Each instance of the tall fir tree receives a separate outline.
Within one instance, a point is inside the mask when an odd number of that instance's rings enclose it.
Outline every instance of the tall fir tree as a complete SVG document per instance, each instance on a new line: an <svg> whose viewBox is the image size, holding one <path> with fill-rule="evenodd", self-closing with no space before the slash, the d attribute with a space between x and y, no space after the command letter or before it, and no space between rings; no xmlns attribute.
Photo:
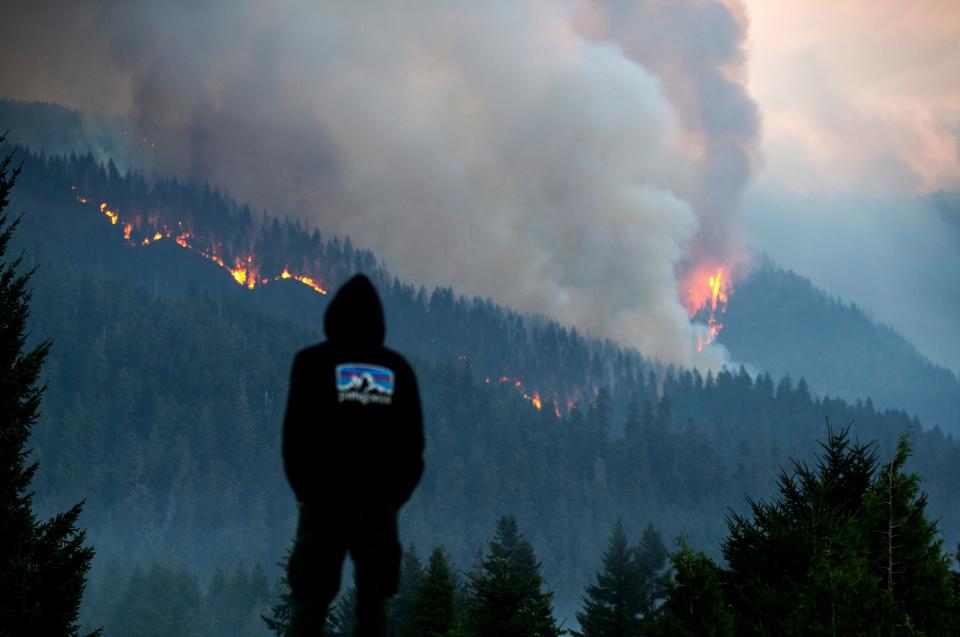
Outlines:
<svg viewBox="0 0 960 637"><path fill-rule="evenodd" d="M721 569L703 553L694 551L684 538L679 538L679 550L670 557L674 575L673 580L666 586L666 600L659 610L649 634L659 637L734 637L734 618L727 605L721 579L722 575Z"/></svg>
<svg viewBox="0 0 960 637"><path fill-rule="evenodd" d="M650 622L665 596L669 575L667 571L669 553L659 533L650 522L644 530L640 541L635 549L635 558L638 574L641 603L640 612L645 626Z"/></svg>
<svg viewBox="0 0 960 637"><path fill-rule="evenodd" d="M540 571L540 565L529 542L520 533L514 516L504 516L499 520L494 538L490 541L486 555L480 557L473 571L469 576L469 631L476 637L556 637L563 633L556 623L552 613L552 592L542 591L544 583Z"/></svg>
<svg viewBox="0 0 960 637"><path fill-rule="evenodd" d="M851 441L847 429L837 432L829 430L823 453L813 468L796 462L793 475L781 474L779 495L768 502L751 502L752 519L734 514L730 521L730 533L722 548L729 567L722 575L735 618L738 635L912 635L954 635L950 617L955 608L950 591L949 562L934 524L925 515L926 499L920 492L918 477L902 470L911 450L906 438L901 438L892 461L880 467L873 446Z"/></svg>
<svg viewBox="0 0 960 637"><path fill-rule="evenodd" d="M407 637L451 637L457 634L455 611L456 593L456 580L443 549L438 547L432 553L416 594L416 601L406 633Z"/></svg>
<svg viewBox="0 0 960 637"><path fill-rule="evenodd" d="M622 522L618 519L609 539L607 548L602 557L603 570L598 574L596 583L586 587L583 611L575 613L580 626L580 632L572 632L578 637L640 637L642 621L641 613L643 604L639 569L634 553L631 549Z"/></svg>
<svg viewBox="0 0 960 637"><path fill-rule="evenodd" d="M21 273L22 258L7 259L6 253L19 220L9 222L5 210L19 170L12 168L10 155L0 161L0 539L0 635L77 635L79 630L78 614L93 550L84 546L85 533L77 527L81 503L47 521L39 522L32 511L32 493L28 490L38 464L29 462L30 451L27 446L31 430L37 419L43 388L37 380L51 343L46 341L26 350L26 325L31 294L27 287L32 272Z"/></svg>

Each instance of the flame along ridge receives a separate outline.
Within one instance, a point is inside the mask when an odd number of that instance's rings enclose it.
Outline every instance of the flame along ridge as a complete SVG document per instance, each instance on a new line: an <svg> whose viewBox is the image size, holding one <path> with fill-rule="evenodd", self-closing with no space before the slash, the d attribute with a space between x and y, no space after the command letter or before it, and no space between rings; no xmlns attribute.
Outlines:
<svg viewBox="0 0 960 637"><path fill-rule="evenodd" d="M266 285L273 281L292 279L323 295L329 294L318 278L303 274L292 274L286 266L280 274L272 277L264 276L260 270L254 255L250 254L245 257L236 257L232 265L228 265L218 253L218 247L216 243L209 250L198 247L191 242L192 234L187 230L182 229L182 222L178 221L176 225L181 226L180 232L175 232L164 224L158 228L152 228L154 234L149 234L138 240L133 239L134 228L139 225L139 220L135 222L123 221L121 226L124 240L131 246L145 246L166 238L173 238L176 244L209 260L219 267L228 271L237 284L252 290L258 286ZM109 221L111 225L121 225L121 220L119 212L112 210L106 202L101 202L98 209ZM81 204L90 204L90 198L76 194L76 201ZM71 190L76 192L76 186L71 186Z"/></svg>
<svg viewBox="0 0 960 637"><path fill-rule="evenodd" d="M527 393L523 383L520 379L513 379L507 376L501 376L497 379L485 378L485 383L490 384L495 381L501 384L507 384L512 385L517 389L524 399L530 402L537 411L541 411L543 407L543 400L538 390L535 390L531 393ZM561 418L561 414L558 401L554 397L553 401L553 413L557 418Z"/></svg>

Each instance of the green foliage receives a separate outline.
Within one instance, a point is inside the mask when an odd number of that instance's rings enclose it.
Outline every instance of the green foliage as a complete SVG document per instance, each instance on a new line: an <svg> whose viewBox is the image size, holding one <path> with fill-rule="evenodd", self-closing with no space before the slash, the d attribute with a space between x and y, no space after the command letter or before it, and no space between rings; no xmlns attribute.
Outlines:
<svg viewBox="0 0 960 637"><path fill-rule="evenodd" d="M139 637L167 637L171 635L191 637L200 635L202 601L200 589L196 577L189 573L185 567L156 562L146 571L138 567L132 574L125 592L119 601L114 615L107 627L108 634L119 635L135 635Z"/></svg>
<svg viewBox="0 0 960 637"><path fill-rule="evenodd" d="M555 637L562 634L553 617L551 604L553 593L542 591L543 583L539 563L529 542L521 535L515 517L505 516L499 520L494 538L489 542L487 553L478 559L473 571L469 575L469 592L468 629L476 637Z"/></svg>
<svg viewBox="0 0 960 637"><path fill-rule="evenodd" d="M573 608L595 570L604 535L616 519L655 519L666 536L686 531L698 546L714 547L724 533L723 516L729 505L743 513L742 493L766 497L776 489L776 470L790 458L813 458L822 418L855 423L888 454L899 433L916 421L902 411L877 411L873 405L812 396L802 382L732 370L709 374L657 366L634 352L592 339L551 321L521 317L487 300L458 297L449 287L431 291L393 280L373 255L284 220L262 220L220 192L198 184L120 174L90 157L43 157L23 152L24 170L17 187L19 206L28 210L14 240L38 263L29 332L57 337L42 374L49 387L31 442L42 462L32 484L38 511L58 511L85 496L84 523L98 543L135 562L148 563L155 554L168 554L188 563L205 582L219 565L274 563L288 540L295 513L276 451L290 362L295 350L321 338L317 319L325 301L303 286L239 289L224 271L165 240L143 249L130 247L92 204L77 203L78 193L107 201L124 214L184 215L197 229L244 249L254 246L272 265L320 264L332 284L360 268L373 275L384 292L391 346L414 356L423 394L428 443L424 481L402 516L402 538L419 546L444 545L457 564L469 563L491 520L503 511L521 512L560 608ZM952 544L960 535L960 443L936 429L917 431L910 467L922 467L931 512ZM512 384L496 382L501 375L522 379L527 392L540 390L545 408L537 412ZM568 415L567 401L577 399L584 408ZM101 624L91 605L83 620ZM555 395L562 418L556 419L550 404ZM740 293L730 312L750 300Z"/></svg>
<svg viewBox="0 0 960 637"><path fill-rule="evenodd" d="M880 467L873 446L851 441L847 429L837 432L830 429L821 455L813 467L797 461L791 475L781 473L778 495L769 501L750 501L751 517L735 514L728 519L729 535L722 545L728 568L722 570L683 542L673 561L676 576L664 608L660 630L666 634L706 634L769 635L950 635L952 630L951 613L955 612L948 562L935 523L926 518L926 497L920 493L917 476L903 472L911 449L906 436L900 438L892 459ZM733 613L733 633L729 631L728 615Z"/></svg>
<svg viewBox="0 0 960 637"><path fill-rule="evenodd" d="M587 587L584 599L584 610L576 614L582 632L572 632L580 637L626 637L643 635L651 624L669 578L664 572L668 554L661 537L651 524L647 526L638 547L630 548L622 522L618 520L608 541L608 546L602 558L602 571L597 574L597 583Z"/></svg>
<svg viewBox="0 0 960 637"><path fill-rule="evenodd" d="M270 631L278 637L286 637L290 628L291 608L291 593L287 576L289 562L293 549L291 545L284 557L278 564L282 574L274 593L274 602L270 608L270 615L261 615L262 619Z"/></svg>
<svg viewBox="0 0 960 637"><path fill-rule="evenodd" d="M749 361L775 375L792 374L805 377L815 392L836 395L850 400L869 395L880 406L901 408L916 414L929 426L938 424L957 433L960 385L954 372L933 364L902 336L889 327L875 323L863 309L831 297L798 274L781 269L765 259L751 276L738 284L735 301L730 304L724 320L725 327L718 340L729 348L735 359Z"/></svg>
<svg viewBox="0 0 960 637"><path fill-rule="evenodd" d="M252 637L263 634L262 612L267 608L271 595L270 587L264 570L258 564L251 572L241 564L231 571L218 568L203 598L203 606L200 620L201 632L205 637Z"/></svg>
<svg viewBox="0 0 960 637"><path fill-rule="evenodd" d="M410 545L403 553L397 594L390 600L388 610L388 635L392 637L402 637L413 613L418 597L418 593L423 575L423 568L421 562L414 546Z"/></svg>
<svg viewBox="0 0 960 637"><path fill-rule="evenodd" d="M457 623L455 613L456 580L443 549L439 547L432 552L426 570L417 590L415 606L406 631L407 637L449 637L457 633Z"/></svg>
<svg viewBox="0 0 960 637"><path fill-rule="evenodd" d="M669 555L661 536L650 522L644 530L640 541L635 550L635 559L639 582L640 604L640 613L644 620L644 626L649 624L665 595L666 587L669 581L669 575L666 571Z"/></svg>
<svg viewBox="0 0 960 637"><path fill-rule="evenodd" d="M727 606L721 582L721 571L714 562L702 553L694 551L682 537L679 541L679 550L670 557L674 573L673 581L667 585L667 596L656 625L655 634L665 637L731 637L737 634L734 630L734 619Z"/></svg>
<svg viewBox="0 0 960 637"><path fill-rule="evenodd" d="M31 295L27 287L31 273L21 273L22 258L7 259L6 253L18 221L10 223L4 211L19 171L11 167L11 157L0 160L0 415L0 550L0 635L76 635L79 629L78 622L79 607L93 550L84 546L85 533L76 527L82 505L76 505L46 521L39 522L34 514L30 486L38 464L28 462L30 452L26 447L33 427L37 420L43 388L38 385L38 376L51 345L49 340L27 349L26 325Z"/></svg>

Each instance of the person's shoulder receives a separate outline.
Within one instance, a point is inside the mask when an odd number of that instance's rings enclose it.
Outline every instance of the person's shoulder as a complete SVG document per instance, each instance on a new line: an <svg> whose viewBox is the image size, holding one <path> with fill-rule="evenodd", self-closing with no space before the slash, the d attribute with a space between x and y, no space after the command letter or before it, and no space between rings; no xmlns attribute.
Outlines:
<svg viewBox="0 0 960 637"><path fill-rule="evenodd" d="M412 367L404 356L397 352L387 347L383 347L382 352L384 357L389 360L392 365L396 368L402 369L407 372L413 373Z"/></svg>
<svg viewBox="0 0 960 637"><path fill-rule="evenodd" d="M325 341L307 347L297 352L294 358L295 364L308 364L322 358L326 357L329 353L329 344Z"/></svg>

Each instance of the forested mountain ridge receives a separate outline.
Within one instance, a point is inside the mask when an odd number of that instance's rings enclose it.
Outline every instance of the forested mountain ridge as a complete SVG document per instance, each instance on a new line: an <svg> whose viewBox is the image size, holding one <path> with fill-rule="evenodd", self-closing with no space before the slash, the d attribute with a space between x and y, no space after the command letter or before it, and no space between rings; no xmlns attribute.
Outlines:
<svg viewBox="0 0 960 637"><path fill-rule="evenodd" d="M522 318L485 300L461 300L449 289L431 292L396 283L371 252L354 249L349 239L325 238L315 229L258 214L208 186L139 175L112 166L112 159L125 168L154 165L151 133L122 118L93 117L55 104L0 99L0 116L11 129L10 139L56 155L76 154L70 161L44 159L37 170L26 171L25 182L33 171L42 195L30 205L59 201L57 211L72 213L56 220L81 236L95 229L88 224L72 225L84 218L79 209L71 211L66 202L80 194L89 197L92 210L103 200L129 218L149 210L151 215L188 221L195 239L213 239L233 249L233 255L257 253L262 273L276 276L286 265L301 272L320 271L329 286L355 270L378 274L380 287L399 285L403 292L388 309L409 316L409 295L460 305L459 324L451 332L487 333L494 340L513 337ZM871 398L878 406L905 409L929 427L935 425L960 435L960 379L952 372L934 365L898 333L871 320L863 310L831 298L801 276L781 270L765 256L753 272L737 284L718 341L730 349L733 360L776 376L806 377L813 392L853 400ZM557 368L555 359L536 364L526 355L507 360L502 355L525 350L516 342L481 361L490 346L460 352L434 332L426 343L422 331L392 335L395 343L426 357L466 355L482 374L541 382L543 390L576 397L579 386L597 386L603 382L589 382L574 370L598 371L592 354L601 348L616 358L617 350L586 338L586 348L573 346L569 365L557 377L578 376L570 385L547 377ZM144 264L143 254L130 261L130 250L120 250L115 237L99 229L96 251L76 250L78 239L57 248L85 260L91 252L157 289L170 286L181 291L186 280L222 279L189 263L177 270L166 254ZM249 299L273 313L280 311L298 320L322 317L322 304L302 303L302 294L263 290ZM951 228L957 229L957 193L939 192L929 196ZM566 335L579 346L580 336L546 320L547 332L556 331L557 346L563 348ZM493 309L500 325L472 324L479 314L491 314L477 308ZM57 193L57 183L81 190ZM27 164L37 158L24 152ZM645 364L635 355L630 364ZM43 238L52 247L54 237ZM173 251L165 244L159 252ZM582 365L584 354L592 360Z"/></svg>
<svg viewBox="0 0 960 637"><path fill-rule="evenodd" d="M315 329L264 315L232 301L196 291L182 298L163 298L130 281L63 274L41 261L35 285L32 333L56 335L45 377L49 387L34 441L41 468L35 484L41 511L85 496L84 524L99 554L94 580L101 576L104 563L119 557L129 566L162 554L188 563L205 575L218 566L277 562L288 544L296 512L280 466L279 438L289 359L300 346L319 337ZM773 489L777 468L815 453L825 420L850 423L863 439L880 439L880 453L891 453L898 433L917 423L902 413L811 397L805 385L727 372L704 378L694 372L620 379L619 390L601 392L561 419L532 407L512 386L483 382L464 363L415 361L424 395L428 445L425 480L402 516L404 537L424 551L445 544L460 567L466 567L503 510L515 513L534 543L561 609L573 609L614 520L621 515L633 533L651 521L670 538L684 532L697 546L716 549L727 507L742 507L742 493L765 495ZM960 444L936 430L916 433L916 453L911 465L922 472L933 512L950 544L959 536L960 508L951 487L960 481ZM612 405L626 403L625 418L612 417Z"/></svg>
<svg viewBox="0 0 960 637"><path fill-rule="evenodd" d="M737 287L724 317L725 326L717 341L728 347L735 359L745 361L775 376L805 377L814 393L836 395L851 400L871 398L877 406L903 409L918 416L925 426L939 425L946 431L960 434L960 380L950 370L934 365L893 329L873 322L861 308L830 297L803 277L777 267L769 258L762 258L758 268Z"/></svg>
<svg viewBox="0 0 960 637"><path fill-rule="evenodd" d="M812 397L806 384L731 371L705 377L696 372L657 368L634 353L580 335L548 321L531 321L486 301L458 299L450 289L428 292L390 279L370 253L357 251L345 241L309 238L332 285L356 269L370 271L384 291L392 343L414 356L424 394L428 441L427 472L420 490L403 514L404 537L423 550L443 543L463 568L482 545L500 513L514 512L533 541L561 613L570 617L616 517L622 516L632 534L651 521L669 538L681 533L715 553L727 507L742 507L742 493L763 496L773 489L777 467L813 454L825 420L853 424L857 436L880 440L882 453L891 453L898 434L915 426L917 463L948 542L958 538L958 504L950 486L960 482L960 445L937 429L925 432L906 413ZM131 248L95 204L78 202L79 189L99 189L118 211L135 205L136 177L98 166L91 158L49 159L20 152L25 165L14 206L27 211L19 241L37 268L31 334L56 339L45 374L49 389L34 440L42 468L36 483L40 508L87 498L84 522L98 551L97 583L111 557L141 564L160 554L187 562L205 576L219 565L276 563L287 546L296 514L279 462L279 436L289 363L295 350L321 337L318 327L326 297L286 279L249 291L203 257L164 240ZM194 214L205 215L203 200L215 211L205 223L237 223L233 236L256 245L255 216L207 188L169 182L140 192L140 205L196 206ZM538 412L524 395L537 388L546 407ZM297 236L297 225L271 222L264 227ZM560 418L549 407L555 392L560 401ZM524 393L515 388L513 378L524 379ZM567 399L580 406L568 412Z"/></svg>
<svg viewBox="0 0 960 637"><path fill-rule="evenodd" d="M355 271L367 272L380 287L388 319L388 342L417 357L468 360L478 374L497 379L536 381L538 389L573 401L584 388L608 384L619 370L648 368L652 365L635 352L583 335L540 317L523 317L488 300L459 297L449 287L429 291L393 279L371 252L354 248L350 239L324 238L317 229L309 232L298 222L261 217L210 187L162 180L151 183L136 173L121 175L114 166L97 164L92 156L44 157L19 148L16 153L24 169L13 204L32 213L25 218L20 239L34 259L44 254L55 255L55 266L73 270L124 274L146 285L159 295L179 295L193 285L288 318L320 325L328 298L293 280L278 279L281 272L304 273L331 289ZM214 246L221 264L214 268L209 258L178 245L176 232L188 227L191 243ZM244 268L251 257L258 274L253 285L238 285L228 268L238 259ZM124 240L124 219L139 218L145 226L132 240ZM103 214L98 203L104 203L106 212L119 215L119 224Z"/></svg>

